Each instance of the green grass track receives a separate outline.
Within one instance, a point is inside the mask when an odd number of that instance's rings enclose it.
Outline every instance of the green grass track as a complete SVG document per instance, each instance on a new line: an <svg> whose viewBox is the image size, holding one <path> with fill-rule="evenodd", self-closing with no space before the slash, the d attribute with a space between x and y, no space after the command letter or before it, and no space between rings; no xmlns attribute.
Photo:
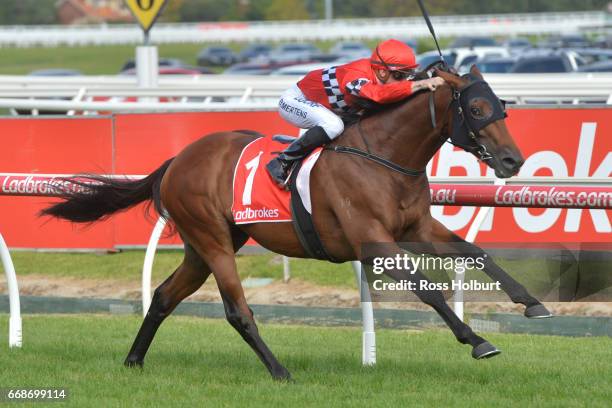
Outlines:
<svg viewBox="0 0 612 408"><path fill-rule="evenodd" d="M393 330L378 330L378 364L370 369L360 366L361 336L358 328L331 328L261 325L259 331L280 360L292 373L295 383L275 383L255 355L225 321L178 317L170 317L160 329L147 357L144 370L123 368L122 363L140 323L140 318L129 316L56 316L40 315L24 317L24 348L10 350L6 348L7 315L0 318L0 343L4 348L0 353L0 387L63 387L69 390L69 400L51 406L92 407L141 407L154 406L175 407L274 406L361 407L410 407L429 406L478 407L531 406L546 407L585 406L610 406L612 370L610 363L611 338L572 338L492 334L486 337L504 351L492 360L476 361L470 357L470 348L457 343L447 330L420 332Z"/></svg>

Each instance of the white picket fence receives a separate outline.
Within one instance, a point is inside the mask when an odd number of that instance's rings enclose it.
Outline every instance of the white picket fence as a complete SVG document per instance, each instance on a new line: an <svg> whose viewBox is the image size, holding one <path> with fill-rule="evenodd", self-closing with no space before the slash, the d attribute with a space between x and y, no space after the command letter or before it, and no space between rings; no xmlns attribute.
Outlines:
<svg viewBox="0 0 612 408"><path fill-rule="evenodd" d="M156 24L151 31L151 39L153 43L254 42L341 40L357 39L361 40L394 37L415 38L426 37L430 35L422 16L400 18L352 19L293 21L240 22ZM476 31L480 35L499 35L506 36L568 33L603 30L609 15L602 11L589 12L537 13L437 16L432 16L432 21L439 36L473 35ZM39 26L10 26L0 27L0 46L14 46L19 47L67 45L71 46L125 44L137 44L143 42L143 34L136 24L127 25Z"/></svg>

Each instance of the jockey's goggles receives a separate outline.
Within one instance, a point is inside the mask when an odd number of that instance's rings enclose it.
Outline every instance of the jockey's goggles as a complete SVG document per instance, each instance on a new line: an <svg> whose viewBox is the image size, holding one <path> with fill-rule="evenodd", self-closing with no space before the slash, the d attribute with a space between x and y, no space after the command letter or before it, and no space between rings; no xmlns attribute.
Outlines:
<svg viewBox="0 0 612 408"><path fill-rule="evenodd" d="M416 75L416 69L406 69L402 70L390 70L390 73L394 80L400 81L401 80L409 80L413 79Z"/></svg>

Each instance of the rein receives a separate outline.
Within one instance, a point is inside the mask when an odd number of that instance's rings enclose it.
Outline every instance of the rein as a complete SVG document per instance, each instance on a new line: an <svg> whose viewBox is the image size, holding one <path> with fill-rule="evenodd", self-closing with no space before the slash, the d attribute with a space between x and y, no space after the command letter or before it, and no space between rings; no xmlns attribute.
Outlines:
<svg viewBox="0 0 612 408"><path fill-rule="evenodd" d="M325 146L323 150L329 150L338 153L344 153L359 156L388 168L389 169L400 173L408 176L417 177L425 173L425 170L416 170L408 168L405 168L399 165L381 157L371 153L362 151L363 150L347 146L337 145L335 146Z"/></svg>

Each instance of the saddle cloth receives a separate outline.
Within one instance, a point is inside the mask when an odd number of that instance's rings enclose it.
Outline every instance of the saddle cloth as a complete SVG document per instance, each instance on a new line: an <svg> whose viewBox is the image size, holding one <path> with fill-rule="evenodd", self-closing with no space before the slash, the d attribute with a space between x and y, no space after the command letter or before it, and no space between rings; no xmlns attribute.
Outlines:
<svg viewBox="0 0 612 408"><path fill-rule="evenodd" d="M269 137L261 137L251 142L243 149L234 171L232 211L235 224L243 224L263 222L292 222L290 206L291 193L280 188L272 179L266 169L266 164L276 156L275 152L283 151L287 145L273 140ZM305 159L299 171L296 183L304 207L311 213L309 178L311 171L322 149L318 148Z"/></svg>

